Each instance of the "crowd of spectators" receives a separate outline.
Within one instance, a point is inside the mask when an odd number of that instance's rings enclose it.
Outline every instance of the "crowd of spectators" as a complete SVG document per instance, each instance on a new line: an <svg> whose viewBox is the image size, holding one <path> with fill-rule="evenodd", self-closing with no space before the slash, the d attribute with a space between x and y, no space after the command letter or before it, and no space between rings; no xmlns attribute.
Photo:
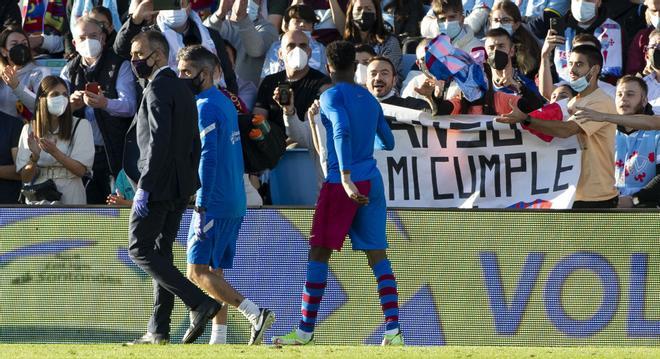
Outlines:
<svg viewBox="0 0 660 359"><path fill-rule="evenodd" d="M365 86L380 102L443 115L480 114L495 115L500 122L514 123L551 137L577 136L583 147L582 168L576 196L576 207L658 206L660 197L660 132L627 127L597 120L602 113L625 115L655 114L660 108L660 0L180 0L181 8L156 11L153 0L5 0L0 6L0 155L0 203L128 204L134 192L124 172L135 170L122 162L125 139L140 103L145 82L130 54L131 40L145 29L161 31L169 43L169 66L176 71L178 51L186 46L200 44L218 57L218 72L213 84L232 100L240 115L262 115L282 148L309 148L320 182L323 178L323 144L318 142L318 97L332 83L327 76L325 46L341 38L356 44L356 83ZM464 95L456 80L436 78L425 65L429 43L440 34L448 36L452 46L468 54L483 69L489 87L477 101ZM246 192L266 194L267 173L260 172L245 174ZM567 113L565 121L545 121L533 111L558 103ZM53 77L49 68L38 65L40 59L66 59L66 65ZM60 196L54 201L34 197L34 193L53 185ZM252 204L262 204L260 196L250 196Z"/></svg>

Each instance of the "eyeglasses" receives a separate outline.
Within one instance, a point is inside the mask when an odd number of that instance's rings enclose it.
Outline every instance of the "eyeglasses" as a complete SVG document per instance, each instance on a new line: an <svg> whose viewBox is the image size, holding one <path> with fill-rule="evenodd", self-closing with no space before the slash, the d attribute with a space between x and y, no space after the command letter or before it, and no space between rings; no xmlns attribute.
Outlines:
<svg viewBox="0 0 660 359"><path fill-rule="evenodd" d="M511 18L493 18L492 20L494 23L509 24L514 22L515 21Z"/></svg>

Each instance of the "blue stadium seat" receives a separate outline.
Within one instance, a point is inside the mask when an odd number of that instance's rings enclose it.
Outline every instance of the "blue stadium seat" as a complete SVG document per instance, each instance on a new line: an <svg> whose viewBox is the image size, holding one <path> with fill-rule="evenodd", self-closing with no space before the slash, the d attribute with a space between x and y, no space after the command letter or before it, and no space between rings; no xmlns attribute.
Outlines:
<svg viewBox="0 0 660 359"><path fill-rule="evenodd" d="M405 79L408 74L414 65L416 60L416 55L414 54L403 54L402 57L402 63L401 67L403 70L399 77L401 80Z"/></svg>

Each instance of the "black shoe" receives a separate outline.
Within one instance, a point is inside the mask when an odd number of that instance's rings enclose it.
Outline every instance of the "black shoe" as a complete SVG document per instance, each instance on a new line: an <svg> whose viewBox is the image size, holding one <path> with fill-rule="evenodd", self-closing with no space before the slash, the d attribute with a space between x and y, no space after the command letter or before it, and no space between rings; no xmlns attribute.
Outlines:
<svg viewBox="0 0 660 359"><path fill-rule="evenodd" d="M163 345L169 343L169 336L147 332L141 337L125 344L128 345L132 345L153 344Z"/></svg>
<svg viewBox="0 0 660 359"><path fill-rule="evenodd" d="M208 321L214 317L219 312L223 305L214 300L210 299L209 300L199 305L195 310L191 310L190 315L190 325L182 340L182 344L189 344L194 342L199 336L203 334Z"/></svg>
<svg viewBox="0 0 660 359"><path fill-rule="evenodd" d="M272 326L275 321L275 315L270 309L260 308L260 315L257 321L257 326L252 326L251 331L251 336L248 345L258 345L262 343L264 333Z"/></svg>

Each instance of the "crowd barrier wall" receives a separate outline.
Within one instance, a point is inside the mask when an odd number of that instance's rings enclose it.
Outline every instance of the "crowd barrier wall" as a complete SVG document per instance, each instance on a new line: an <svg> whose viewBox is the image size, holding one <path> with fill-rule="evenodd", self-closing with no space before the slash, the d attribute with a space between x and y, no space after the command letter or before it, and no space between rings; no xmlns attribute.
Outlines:
<svg viewBox="0 0 660 359"><path fill-rule="evenodd" d="M388 214L389 253L398 281L402 325L407 345L644 346L658 345L660 326L660 211L619 211L585 212L568 211L390 210ZM0 343L76 343L123 342L144 334L152 303L151 279L131 262L126 249L129 209L101 208L0 208ZM250 208L241 229L234 268L225 275L236 288L257 303L275 310L278 320L265 337L286 333L297 325L308 246L306 241L313 213L312 209ZM363 253L351 251L349 242L342 251L332 256L327 290L320 309L316 338L319 344L379 344L384 326L374 280ZM237 311L230 308L228 342L247 343L250 326ZM188 325L186 307L178 300L172 318L172 340L178 343ZM184 216L175 246L175 264L184 271L186 237L191 211ZM207 342L209 329L199 342Z"/></svg>

